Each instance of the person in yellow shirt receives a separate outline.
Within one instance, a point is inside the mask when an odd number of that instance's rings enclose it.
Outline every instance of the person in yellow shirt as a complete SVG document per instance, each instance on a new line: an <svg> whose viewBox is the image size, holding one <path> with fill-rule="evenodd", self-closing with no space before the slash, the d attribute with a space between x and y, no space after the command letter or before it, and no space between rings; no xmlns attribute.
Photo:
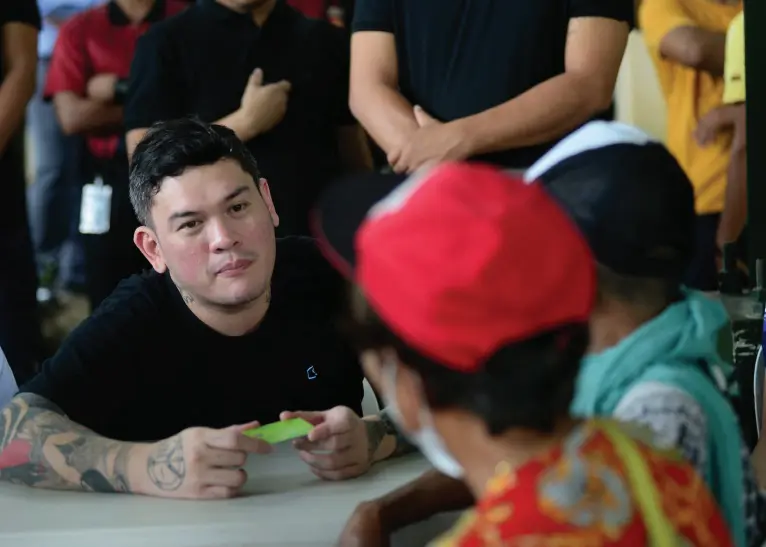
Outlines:
<svg viewBox="0 0 766 547"><path fill-rule="evenodd" d="M724 208L718 230L717 242L720 249L725 244L741 241L746 222L747 194L745 100L745 55L744 32L744 12L740 12L732 22L727 33L723 99L724 105L712 111L701 120L694 135L701 146L707 146L714 142L720 133L729 133L732 137L732 141ZM741 260L746 257L741 253Z"/></svg>
<svg viewBox="0 0 766 547"><path fill-rule="evenodd" d="M717 290L717 260L719 253L716 241L718 228L725 201L727 174L732 137L731 133L719 132L703 147L694 136L700 120L722 105L724 84L723 80L726 34L729 25L741 9L741 1L709 0L643 0L639 9L639 24L657 72L668 110L667 145L694 184L695 195L697 252L685 280L687 285L702 290Z"/></svg>

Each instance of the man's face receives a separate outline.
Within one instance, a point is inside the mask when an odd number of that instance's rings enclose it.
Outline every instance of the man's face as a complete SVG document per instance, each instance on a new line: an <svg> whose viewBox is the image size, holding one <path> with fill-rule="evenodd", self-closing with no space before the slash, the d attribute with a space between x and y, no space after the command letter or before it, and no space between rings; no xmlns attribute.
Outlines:
<svg viewBox="0 0 766 547"><path fill-rule="evenodd" d="M153 226L138 228L135 238L136 243L158 272L168 269L173 280L182 291L201 303L225 308L242 307L256 300L268 290L275 260L275 227L278 222L266 180L259 181L261 194L252 178L234 160L222 160L215 164L187 169L181 176L164 180L158 193L154 197L150 214Z"/></svg>

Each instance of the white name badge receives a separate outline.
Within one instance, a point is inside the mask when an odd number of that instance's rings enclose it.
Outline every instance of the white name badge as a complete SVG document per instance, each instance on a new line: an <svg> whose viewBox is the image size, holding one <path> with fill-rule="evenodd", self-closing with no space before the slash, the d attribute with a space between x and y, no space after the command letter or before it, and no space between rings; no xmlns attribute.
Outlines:
<svg viewBox="0 0 766 547"><path fill-rule="evenodd" d="M111 186L106 185L97 177L95 184L86 184L83 188L81 204L79 229L80 233L85 234L97 235L108 233L110 229L111 203L112 191Z"/></svg>

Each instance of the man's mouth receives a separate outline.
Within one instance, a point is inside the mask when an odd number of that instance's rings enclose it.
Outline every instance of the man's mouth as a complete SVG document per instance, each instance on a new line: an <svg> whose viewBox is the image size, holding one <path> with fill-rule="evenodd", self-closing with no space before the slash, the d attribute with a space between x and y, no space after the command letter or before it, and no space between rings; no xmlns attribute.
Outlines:
<svg viewBox="0 0 766 547"><path fill-rule="evenodd" d="M249 268L249 266L254 262L251 260L239 259L232 261L228 262L216 272L218 276L219 275L230 276L234 276L242 273Z"/></svg>

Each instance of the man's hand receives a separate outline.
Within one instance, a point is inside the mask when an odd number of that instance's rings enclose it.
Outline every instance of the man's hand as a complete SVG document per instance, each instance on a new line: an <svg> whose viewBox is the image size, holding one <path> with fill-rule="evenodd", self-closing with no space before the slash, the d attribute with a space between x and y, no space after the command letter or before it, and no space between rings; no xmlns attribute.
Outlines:
<svg viewBox="0 0 766 547"><path fill-rule="evenodd" d="M465 138L458 124L441 122L432 117L419 106L415 106L413 112L419 127L402 148L394 150L388 155L388 161L396 173L410 173L424 166L451 160L464 160L468 155L465 145Z"/></svg>
<svg viewBox="0 0 766 547"><path fill-rule="evenodd" d="M315 426L306 438L294 441L295 448L299 450L301 459L308 464L312 472L319 477L326 480L343 480L365 474L375 460L376 452L382 440L383 435L377 435L369 426L373 423L362 419L352 410L346 407L340 406L327 411L319 412L283 412L280 416L281 420L301 418Z"/></svg>
<svg viewBox="0 0 766 547"><path fill-rule="evenodd" d="M729 127L730 123L726 116L722 115L727 107L720 107L714 109L709 112L699 121L694 133L694 137L698 144L703 147L711 145L715 140L720 132Z"/></svg>
<svg viewBox="0 0 766 547"><path fill-rule="evenodd" d="M88 98L107 103L114 101L115 95L115 87L119 79L117 75L113 74L98 74L89 79L87 86L87 94Z"/></svg>
<svg viewBox="0 0 766 547"><path fill-rule="evenodd" d="M174 498L201 499L231 498L237 495L248 478L243 468L249 454L265 454L271 452L271 446L263 441L245 436L243 432L248 429L258 427L258 422L221 429L190 428L173 437L150 446L146 462L146 474L150 487L143 489L145 494Z"/></svg>
<svg viewBox="0 0 766 547"><path fill-rule="evenodd" d="M339 547L388 547L390 543L390 537L391 533L384 524L379 504L374 501L359 504L345 526L338 543Z"/></svg>
<svg viewBox="0 0 766 547"><path fill-rule="evenodd" d="M240 110L243 120L248 126L254 136L268 131L281 122L286 112L291 84L285 80L270 84L263 85L263 73L262 69L256 69L251 75L242 96Z"/></svg>

